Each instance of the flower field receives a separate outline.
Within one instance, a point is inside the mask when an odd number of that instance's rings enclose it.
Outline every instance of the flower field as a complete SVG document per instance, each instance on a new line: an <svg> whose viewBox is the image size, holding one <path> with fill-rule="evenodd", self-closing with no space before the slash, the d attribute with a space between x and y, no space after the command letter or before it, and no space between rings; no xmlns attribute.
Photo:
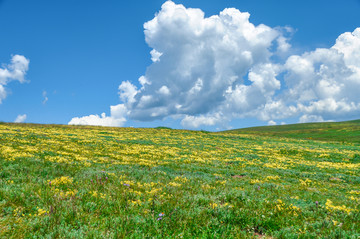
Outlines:
<svg viewBox="0 0 360 239"><path fill-rule="evenodd" d="M162 128L150 129L20 124L10 124L0 123L0 238L299 238L360 238L360 143L353 141L320 141L307 138L296 139L249 133L189 131ZM353 134L351 129L342 133Z"/></svg>

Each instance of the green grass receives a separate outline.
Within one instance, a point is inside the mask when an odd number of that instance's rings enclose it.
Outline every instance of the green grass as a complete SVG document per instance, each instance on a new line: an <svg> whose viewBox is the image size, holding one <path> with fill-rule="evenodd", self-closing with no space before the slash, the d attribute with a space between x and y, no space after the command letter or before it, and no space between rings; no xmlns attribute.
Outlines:
<svg viewBox="0 0 360 239"><path fill-rule="evenodd" d="M314 123L295 124L275 126L269 126L255 127L225 131L229 133L240 134L250 134L268 136L273 136L290 138L299 139L309 139L325 141L347 142L356 143L360 143L360 120L352 120L354 121L336 122Z"/></svg>
<svg viewBox="0 0 360 239"><path fill-rule="evenodd" d="M293 125L214 133L199 131L173 130L168 128L146 129L0 123L0 238L360 238L360 146L357 140L349 136L359 135L358 121L341 123L321 124ZM319 132L332 132L325 137ZM312 137L312 131L316 131L318 137ZM338 131L338 140L332 136Z"/></svg>

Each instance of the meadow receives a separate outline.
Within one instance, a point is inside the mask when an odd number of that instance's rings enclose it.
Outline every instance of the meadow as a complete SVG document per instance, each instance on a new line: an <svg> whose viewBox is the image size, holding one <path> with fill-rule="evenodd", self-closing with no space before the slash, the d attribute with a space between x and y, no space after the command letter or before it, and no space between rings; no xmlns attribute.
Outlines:
<svg viewBox="0 0 360 239"><path fill-rule="evenodd" d="M351 135L359 135L360 129L355 127L360 123L356 121L347 125L328 127L319 124L309 129L295 129L296 125L286 129L279 127L220 132L191 131L162 128L122 128L0 123L0 238L360 238L360 143L358 138Z"/></svg>

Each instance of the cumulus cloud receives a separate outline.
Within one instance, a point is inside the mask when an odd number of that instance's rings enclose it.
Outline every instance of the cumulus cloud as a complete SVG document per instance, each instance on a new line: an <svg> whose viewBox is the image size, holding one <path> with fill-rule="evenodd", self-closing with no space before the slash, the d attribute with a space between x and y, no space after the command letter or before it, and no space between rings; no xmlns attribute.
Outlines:
<svg viewBox="0 0 360 239"><path fill-rule="evenodd" d="M283 92L281 99L282 112L289 112L291 107L293 109L291 115L301 114L300 122L338 120L356 117L360 117L360 100L359 96L360 82L360 28L356 28L352 33L348 32L340 35L337 39L335 44L330 48L321 48L310 52L306 52L300 56L296 55L290 56L284 65L285 81L287 89ZM281 114L276 117L281 118Z"/></svg>
<svg viewBox="0 0 360 239"><path fill-rule="evenodd" d="M25 121L27 117L27 115L25 114L21 115L18 115L14 122L15 123L21 123L25 122Z"/></svg>
<svg viewBox="0 0 360 239"><path fill-rule="evenodd" d="M277 120L296 117L300 122L323 121L360 117L360 99L358 95L360 87L360 28L341 34L331 48L321 48L298 55L291 55L290 35L294 33L290 27L280 27L272 28L263 24L255 25L250 22L250 14L233 8L225 9L217 15L206 17L201 9L188 8L170 1L166 1L154 18L144 24L145 41L151 49L150 53L152 62L145 74L138 79L138 83L124 80L119 87L119 94L122 110L121 116L91 115L92 121L101 122L121 118L122 125L127 119L142 121L149 121L169 118L181 119L182 127L191 128L219 125L223 127L234 119L254 117L273 125ZM80 118L75 118L70 122L90 122L90 115Z"/></svg>
<svg viewBox="0 0 360 239"><path fill-rule="evenodd" d="M137 93L138 93L137 88L137 87L132 84L128 81L123 81L119 87L119 93L120 99L124 102L128 102L126 103L131 104L136 101L135 100L134 98ZM140 83L146 84L145 83L147 82L145 78L143 78L145 77L141 78Z"/></svg>
<svg viewBox="0 0 360 239"><path fill-rule="evenodd" d="M107 126L118 127L123 126L126 121L125 115L127 110L125 106L122 104L118 104L120 105L111 106L110 109L110 116L105 116L107 115L103 112L100 116L96 114L82 117L76 117L72 118L68 124L71 125L86 125L103 126Z"/></svg>
<svg viewBox="0 0 360 239"><path fill-rule="evenodd" d="M271 120L269 122L268 120L268 125L271 126L277 125L277 123L275 121Z"/></svg>
<svg viewBox="0 0 360 239"><path fill-rule="evenodd" d="M160 61L160 56L163 54L159 52L154 49L150 52L151 56L151 60L154 62Z"/></svg>
<svg viewBox="0 0 360 239"><path fill-rule="evenodd" d="M0 105L7 96L7 92L5 86L12 81L17 81L21 83L25 83L25 76L28 69L29 64L29 60L24 57L25 56L19 55L14 55L13 57L12 55L11 63L0 68Z"/></svg>
<svg viewBox="0 0 360 239"><path fill-rule="evenodd" d="M145 41L152 48L151 53L153 64L148 67L146 74L139 79L141 90L128 81L122 82L119 88L120 98L128 108L129 118L144 121L163 119L169 116L177 117L179 115L183 117L182 125L186 127L198 127L202 125L213 125L220 121L218 111L222 114L235 110L246 112L253 107L258 107L279 88L279 81L274 78L278 67L270 63L269 59L274 54L269 50L271 46L276 45L284 52L289 46L287 40L280 31L261 24L256 26L249 21L250 14L233 8L226 9L219 14L206 18L200 9L186 8L182 5L168 1L163 4L161 9L154 18L144 24Z"/></svg>
<svg viewBox="0 0 360 239"><path fill-rule="evenodd" d="M182 119L181 124L183 127L188 128L198 128L203 125L206 126L213 126L215 125L222 124L223 117L219 113L217 114L211 115L207 115L193 116L187 115Z"/></svg>

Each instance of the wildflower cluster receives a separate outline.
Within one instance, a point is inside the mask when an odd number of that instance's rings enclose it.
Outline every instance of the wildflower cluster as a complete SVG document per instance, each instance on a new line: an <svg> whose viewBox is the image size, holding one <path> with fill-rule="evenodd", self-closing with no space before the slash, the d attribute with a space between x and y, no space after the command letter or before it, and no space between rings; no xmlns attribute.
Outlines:
<svg viewBox="0 0 360 239"><path fill-rule="evenodd" d="M331 212L340 211L340 212L344 212L348 214L349 214L353 211L355 210L350 208L349 208L344 205L338 206L334 205L332 201L328 199L327 200L325 204L327 210Z"/></svg>
<svg viewBox="0 0 360 239"><path fill-rule="evenodd" d="M71 184L73 182L73 178L71 178L67 176L61 176L63 177L56 178L52 180L48 180L48 184L52 186L56 186L60 185Z"/></svg>

